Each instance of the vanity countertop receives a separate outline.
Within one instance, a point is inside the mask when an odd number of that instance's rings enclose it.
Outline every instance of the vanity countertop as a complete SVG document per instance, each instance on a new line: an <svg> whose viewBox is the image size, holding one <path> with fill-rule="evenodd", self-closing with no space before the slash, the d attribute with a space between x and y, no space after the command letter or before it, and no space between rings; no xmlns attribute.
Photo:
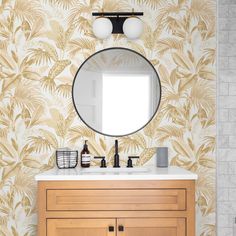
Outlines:
<svg viewBox="0 0 236 236"><path fill-rule="evenodd" d="M173 166L166 168L159 168L155 167L145 166L145 168L149 169L145 172L119 172L119 170L111 172L108 171L104 173L93 173L83 172L83 169L79 168L71 169L61 169L55 168L45 172L39 174L35 176L35 181L56 181L69 180L67 181L76 180L195 180L198 178L197 174L191 172L179 167ZM99 168L98 166L94 168ZM90 167L93 168L95 167Z"/></svg>

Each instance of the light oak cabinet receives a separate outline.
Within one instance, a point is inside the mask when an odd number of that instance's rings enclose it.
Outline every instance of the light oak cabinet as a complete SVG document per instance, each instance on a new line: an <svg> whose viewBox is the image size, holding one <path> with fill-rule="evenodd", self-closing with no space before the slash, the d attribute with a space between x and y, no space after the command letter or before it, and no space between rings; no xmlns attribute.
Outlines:
<svg viewBox="0 0 236 236"><path fill-rule="evenodd" d="M195 236L195 202L194 198L195 192L195 180L161 181L154 180L118 181L101 180L95 181L83 180L85 181L38 181L38 203L39 213L38 236L123 236Z"/></svg>
<svg viewBox="0 0 236 236"><path fill-rule="evenodd" d="M137 218L129 218L125 219L47 219L47 235L50 236L113 236L117 235L120 236L171 236L181 236L185 235L185 230L186 230L184 218Z"/></svg>

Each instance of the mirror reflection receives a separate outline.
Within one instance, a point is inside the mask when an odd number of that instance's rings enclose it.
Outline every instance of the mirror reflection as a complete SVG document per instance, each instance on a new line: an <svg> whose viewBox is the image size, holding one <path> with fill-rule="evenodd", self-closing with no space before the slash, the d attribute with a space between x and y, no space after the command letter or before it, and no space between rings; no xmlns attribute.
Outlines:
<svg viewBox="0 0 236 236"><path fill-rule="evenodd" d="M144 57L129 49L121 48L109 48L101 51L93 55L85 61L79 69L75 77L73 85L73 100L76 110L80 117L89 127L102 134L113 136L123 136L134 132L140 129L147 124L156 112L160 102L161 93L160 80L153 66Z"/></svg>

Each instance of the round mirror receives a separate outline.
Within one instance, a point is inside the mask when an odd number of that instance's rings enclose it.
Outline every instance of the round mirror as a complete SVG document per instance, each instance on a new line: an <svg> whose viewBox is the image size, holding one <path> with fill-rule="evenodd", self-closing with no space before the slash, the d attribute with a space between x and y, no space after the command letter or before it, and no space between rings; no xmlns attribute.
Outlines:
<svg viewBox="0 0 236 236"><path fill-rule="evenodd" d="M89 57L79 68L74 79L72 93L74 105L78 114L85 124L94 130L104 135L113 136L124 136L136 132L145 126L152 118L155 114L159 106L161 97L161 87L160 80L156 71L150 62L144 57L138 53L132 50L124 48L110 48L98 52Z"/></svg>

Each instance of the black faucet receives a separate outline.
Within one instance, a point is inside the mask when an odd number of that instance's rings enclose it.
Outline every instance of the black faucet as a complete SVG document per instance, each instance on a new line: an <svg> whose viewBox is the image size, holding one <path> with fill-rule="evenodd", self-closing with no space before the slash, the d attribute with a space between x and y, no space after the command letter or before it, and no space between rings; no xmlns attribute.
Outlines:
<svg viewBox="0 0 236 236"><path fill-rule="evenodd" d="M115 140L115 152L114 159L114 163L113 167L116 168L120 168L119 161L118 146L118 140Z"/></svg>

